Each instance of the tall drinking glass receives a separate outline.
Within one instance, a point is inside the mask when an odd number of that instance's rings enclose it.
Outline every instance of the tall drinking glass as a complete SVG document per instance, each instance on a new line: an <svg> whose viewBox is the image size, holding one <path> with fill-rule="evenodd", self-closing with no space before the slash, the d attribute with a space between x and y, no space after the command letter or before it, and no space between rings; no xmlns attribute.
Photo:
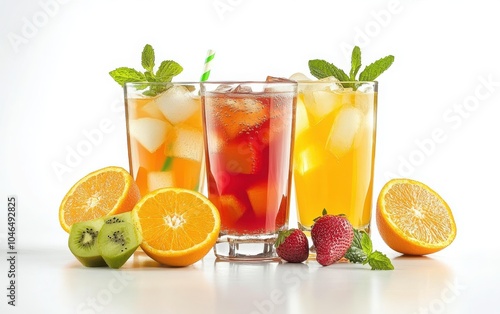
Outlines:
<svg viewBox="0 0 500 314"><path fill-rule="evenodd" d="M288 228L291 181L292 173L291 169L297 84L292 81L285 80L280 82L201 82L201 89L205 134L208 193L209 198L219 210L221 218L221 231L214 249L215 255L221 260L272 260L277 258L274 245L278 231Z"/></svg>
<svg viewBox="0 0 500 314"><path fill-rule="evenodd" d="M199 93L199 83L192 82L152 83L125 83L125 90L127 134L130 172L136 181L143 196L149 192L162 187L179 187L201 192L204 187L205 172L204 163L204 150L201 105Z"/></svg>
<svg viewBox="0 0 500 314"><path fill-rule="evenodd" d="M299 89L297 101L297 114L294 155L294 179L299 227L305 231L310 231L314 219L322 215L323 208L330 214L344 214L355 228L369 232L371 217L376 130L377 90L377 82L354 82L308 81L299 83Z"/></svg>

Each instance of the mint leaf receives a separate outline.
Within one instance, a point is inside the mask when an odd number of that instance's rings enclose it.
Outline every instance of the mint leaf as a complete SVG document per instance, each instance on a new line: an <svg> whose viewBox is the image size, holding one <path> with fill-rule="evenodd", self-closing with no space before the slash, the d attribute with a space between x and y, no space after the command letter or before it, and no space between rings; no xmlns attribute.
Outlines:
<svg viewBox="0 0 500 314"><path fill-rule="evenodd" d="M355 81L356 77L357 74L361 66L361 51L359 47L356 45L353 49L351 59L351 70L349 76L349 77L351 81Z"/></svg>
<svg viewBox="0 0 500 314"><path fill-rule="evenodd" d="M360 73L359 80L362 81L373 81L392 65L394 61L394 56L390 55L376 61L369 65L365 67L365 69Z"/></svg>
<svg viewBox="0 0 500 314"><path fill-rule="evenodd" d="M366 232L362 232L361 245L362 250L364 251L366 255L370 255L371 254L373 250L372 243L370 238Z"/></svg>
<svg viewBox="0 0 500 314"><path fill-rule="evenodd" d="M340 81L350 81L349 77L343 70L338 68L334 65L324 60L320 60L316 59L317 60L310 60L308 63L309 68L312 75L317 78L320 79L332 76L336 78Z"/></svg>
<svg viewBox="0 0 500 314"><path fill-rule="evenodd" d="M361 238L362 240L363 235L364 234L360 231L354 228L353 229L354 235L353 240L351 246L352 248L353 246L362 249Z"/></svg>
<svg viewBox="0 0 500 314"><path fill-rule="evenodd" d="M147 72L144 72L145 78L148 82L155 82L156 80L156 79L153 73L149 71L145 71Z"/></svg>
<svg viewBox="0 0 500 314"><path fill-rule="evenodd" d="M367 256L367 253L366 254L362 247L362 242L363 234L362 232L358 230L353 228L354 235L352 243L351 242L351 247L349 248L344 256L346 258L351 262L354 263L362 263L366 260ZM369 255L371 252L368 253Z"/></svg>
<svg viewBox="0 0 500 314"><path fill-rule="evenodd" d="M347 259L352 263L363 263L367 258L367 256L364 251L360 248L353 246L351 246L347 251L344 256Z"/></svg>
<svg viewBox="0 0 500 314"><path fill-rule="evenodd" d="M393 270L394 268L390 260L387 256L382 253L378 251L375 251L369 255L367 259L363 264L364 264L368 263L371 267L372 270Z"/></svg>
<svg viewBox="0 0 500 314"><path fill-rule="evenodd" d="M394 269L394 268L389 258L380 252L378 251L373 252L372 242L369 236L366 232L353 229L354 233L353 241L352 241L351 246L347 251L344 256L347 259L352 263L362 263L363 265L368 264L370 265L372 270L390 270Z"/></svg>
<svg viewBox="0 0 500 314"><path fill-rule="evenodd" d="M147 43L142 51L141 60L141 64L145 71L144 72L138 71L132 68L124 67L118 68L110 72L109 73L113 79L123 87L124 84L128 82L145 82L136 88L139 90L145 90L141 93L146 96L155 96L167 89L169 87L162 84L148 84L152 82L171 82L173 77L181 73L183 69L177 62L169 60L161 63L156 73L154 72L155 62L155 55L153 47Z"/></svg>
<svg viewBox="0 0 500 314"><path fill-rule="evenodd" d="M348 76L343 70L324 60L315 59L308 62L309 69L311 74L318 79L320 79L333 76L340 81L344 82L347 81L373 81L391 66L394 61L394 56L390 55L380 59L365 67L365 68L359 75L359 79L355 79L361 67L361 50L357 45L353 49L351 56L351 68ZM346 88L352 88L355 90L362 84L356 83L345 83L343 87Z"/></svg>
<svg viewBox="0 0 500 314"><path fill-rule="evenodd" d="M170 82L174 76L175 76L179 74L183 71L182 65L181 67L177 62L170 60L166 60L168 61L163 61L160 65L156 74L157 81L162 82Z"/></svg>
<svg viewBox="0 0 500 314"><path fill-rule="evenodd" d="M145 80L145 75L142 73L132 68L125 67L121 67L116 69L109 72L110 76L121 86L122 86L127 82L140 82Z"/></svg>
<svg viewBox="0 0 500 314"><path fill-rule="evenodd" d="M154 50L151 45L147 44L146 44L144 48L142 53L141 60L142 67L147 71L152 72L155 64L155 57Z"/></svg>

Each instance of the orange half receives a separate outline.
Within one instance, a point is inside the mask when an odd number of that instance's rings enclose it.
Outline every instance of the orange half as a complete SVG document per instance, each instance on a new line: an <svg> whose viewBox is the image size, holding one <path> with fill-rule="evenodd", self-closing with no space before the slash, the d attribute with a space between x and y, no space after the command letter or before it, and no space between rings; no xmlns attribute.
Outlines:
<svg viewBox="0 0 500 314"><path fill-rule="evenodd" d="M62 228L69 233L71 225L77 222L81 222L91 220L105 216L117 214L128 211L131 211L140 198L139 188L128 171L120 167L110 166L95 171L82 178L72 186L63 199L59 208L59 221Z"/></svg>
<svg viewBox="0 0 500 314"><path fill-rule="evenodd" d="M386 183L379 194L376 211L376 220L379 232L386 244L394 250L404 254L413 255L423 255L433 253L443 249L452 243L456 235L456 225L450 208L441 196L423 183L408 179L393 179Z"/></svg>
<svg viewBox="0 0 500 314"><path fill-rule="evenodd" d="M218 237L220 229L220 217L217 208L204 196L197 192L181 188L167 187L150 192L139 201L132 211L133 218L143 237L141 247L146 254L159 263L170 266L188 266L202 259L214 246Z"/></svg>

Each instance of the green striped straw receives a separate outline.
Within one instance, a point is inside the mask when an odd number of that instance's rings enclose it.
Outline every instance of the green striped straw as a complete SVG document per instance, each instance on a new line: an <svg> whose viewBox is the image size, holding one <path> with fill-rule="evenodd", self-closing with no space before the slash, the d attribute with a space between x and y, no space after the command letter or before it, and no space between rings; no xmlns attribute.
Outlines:
<svg viewBox="0 0 500 314"><path fill-rule="evenodd" d="M208 50L207 56L205 60L204 67L204 71L201 77L201 81L207 81L209 77L210 73L212 60L214 59L215 53L213 50Z"/></svg>

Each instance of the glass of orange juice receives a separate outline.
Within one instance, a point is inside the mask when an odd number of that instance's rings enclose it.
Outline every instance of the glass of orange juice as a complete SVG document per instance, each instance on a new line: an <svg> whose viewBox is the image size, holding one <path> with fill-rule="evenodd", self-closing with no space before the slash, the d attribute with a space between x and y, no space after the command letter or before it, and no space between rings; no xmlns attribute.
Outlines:
<svg viewBox="0 0 500 314"><path fill-rule="evenodd" d="M297 205L298 227L305 231L310 231L314 219L322 215L323 208L330 214L344 214L355 228L370 231L376 135L377 82L341 82L327 79L318 81L299 81L297 102L295 144L294 149L294 183Z"/></svg>
<svg viewBox="0 0 500 314"><path fill-rule="evenodd" d="M201 192L204 187L205 174L204 161L204 150L201 105L199 93L199 82L174 82L162 83L140 82L138 83L126 83L124 87L125 91L128 150L130 172L136 181L143 196L149 192L162 187L179 187Z"/></svg>

